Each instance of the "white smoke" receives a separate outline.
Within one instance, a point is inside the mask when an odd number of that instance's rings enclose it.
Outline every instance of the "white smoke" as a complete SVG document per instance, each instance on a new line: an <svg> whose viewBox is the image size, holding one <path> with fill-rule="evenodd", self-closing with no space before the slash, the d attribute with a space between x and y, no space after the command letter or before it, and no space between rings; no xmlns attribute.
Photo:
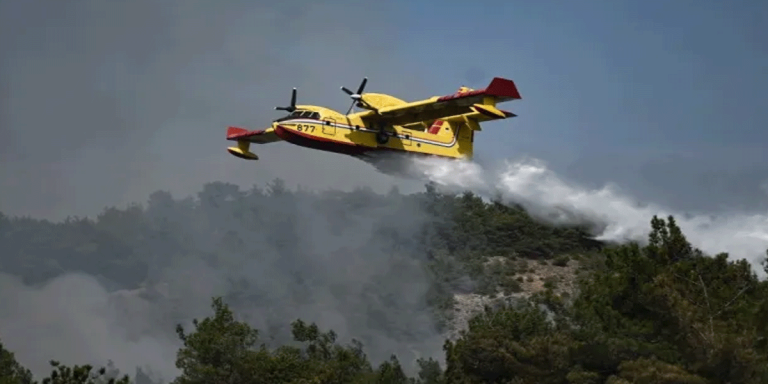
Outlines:
<svg viewBox="0 0 768 384"><path fill-rule="evenodd" d="M753 265L760 276L765 276L760 263L764 260L768 246L768 213L734 213L713 215L701 214L696 215L684 214L656 204L641 204L609 184L599 189L589 189L567 182L552 171L541 160L529 159L505 163L499 170L486 170L475 162L433 159L414 159L412 169L442 187L453 190L470 190L481 195L496 194L509 201L523 205L535 216L557 223L566 223L585 219L604 225L597 239L609 241L646 241L650 227L650 220L654 214L663 218L672 214L692 244L708 254L728 252L732 259L746 259Z"/></svg>

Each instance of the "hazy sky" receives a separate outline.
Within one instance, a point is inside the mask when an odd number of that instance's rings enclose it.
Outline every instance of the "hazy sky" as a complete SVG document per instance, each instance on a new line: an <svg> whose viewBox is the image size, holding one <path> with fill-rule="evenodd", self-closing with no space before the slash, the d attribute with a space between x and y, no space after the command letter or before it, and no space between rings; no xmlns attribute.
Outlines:
<svg viewBox="0 0 768 384"><path fill-rule="evenodd" d="M417 189L419 184L398 182L355 159L279 144L255 148L262 160L248 163L226 153L226 126L264 127L279 114L271 108L288 103L291 87L299 87L299 102L344 109L349 102L338 86L354 87L368 75L368 90L414 99L451 93L461 84L482 88L494 75L515 79L524 100L502 105L520 117L487 124L475 143L479 160L495 162L527 155L542 159L566 178L593 187L612 181L638 198L684 209L756 208L766 201L768 122L768 40L768 3L756 1L445 1L340 1L316 2L294 1L27 1L0 1L0 211L55 219L68 215L93 215L106 205L143 202L151 192L162 188L180 196L197 192L205 182L219 180L263 185L275 177L311 188L370 186L384 191L394 183Z"/></svg>

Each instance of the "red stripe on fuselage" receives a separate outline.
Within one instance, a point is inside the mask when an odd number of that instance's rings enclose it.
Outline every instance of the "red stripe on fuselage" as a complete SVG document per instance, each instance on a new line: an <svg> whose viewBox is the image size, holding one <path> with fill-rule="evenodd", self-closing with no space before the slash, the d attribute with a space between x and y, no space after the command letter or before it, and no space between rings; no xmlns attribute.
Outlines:
<svg viewBox="0 0 768 384"><path fill-rule="evenodd" d="M274 130L278 137L292 144L304 147L337 153L351 155L358 155L374 149L354 144L316 136L292 130L278 124Z"/></svg>

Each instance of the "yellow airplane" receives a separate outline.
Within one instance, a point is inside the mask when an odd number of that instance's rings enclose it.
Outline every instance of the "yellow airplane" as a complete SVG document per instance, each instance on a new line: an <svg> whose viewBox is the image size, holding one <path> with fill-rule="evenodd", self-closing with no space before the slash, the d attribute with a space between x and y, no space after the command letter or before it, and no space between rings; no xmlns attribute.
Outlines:
<svg viewBox="0 0 768 384"><path fill-rule="evenodd" d="M228 127L227 140L236 141L238 145L227 148L232 155L249 160L258 160L258 156L250 151L250 143L263 144L284 141L303 147L350 155L364 160L374 153L395 152L458 159L471 159L473 155L474 132L481 130L480 122L513 117L517 115L496 108L497 103L521 98L514 81L498 77L493 79L486 88L478 90L462 87L453 94L433 97L415 102L407 102L387 94L363 93L367 82L365 77L355 93L344 87L340 88L351 97L352 101L346 115L324 107L308 105L296 105L296 88L293 88L291 103L289 107L276 107L275 110L288 111L288 115L274 120L271 127L263 130L251 130L235 127ZM365 110L350 114L354 106Z"/></svg>

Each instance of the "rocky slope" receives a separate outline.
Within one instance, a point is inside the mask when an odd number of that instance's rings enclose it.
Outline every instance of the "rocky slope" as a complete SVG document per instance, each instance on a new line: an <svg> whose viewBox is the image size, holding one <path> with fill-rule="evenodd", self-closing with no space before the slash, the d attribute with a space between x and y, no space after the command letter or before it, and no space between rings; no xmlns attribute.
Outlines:
<svg viewBox="0 0 768 384"><path fill-rule="evenodd" d="M482 312L485 306L492 307L507 303L513 303L516 299L526 298L535 293L550 289L555 294L564 298L571 297L576 293L576 282L580 269L580 263L578 259L571 259L564 257L549 261L539 261L501 257L490 257L484 264L485 272L491 274L495 271L507 272L503 279L514 281L510 290L500 286L494 287L497 292L493 295L486 295L474 293L454 295L454 311L448 337L453 340L457 338L462 330L467 329L468 321L476 314Z"/></svg>

